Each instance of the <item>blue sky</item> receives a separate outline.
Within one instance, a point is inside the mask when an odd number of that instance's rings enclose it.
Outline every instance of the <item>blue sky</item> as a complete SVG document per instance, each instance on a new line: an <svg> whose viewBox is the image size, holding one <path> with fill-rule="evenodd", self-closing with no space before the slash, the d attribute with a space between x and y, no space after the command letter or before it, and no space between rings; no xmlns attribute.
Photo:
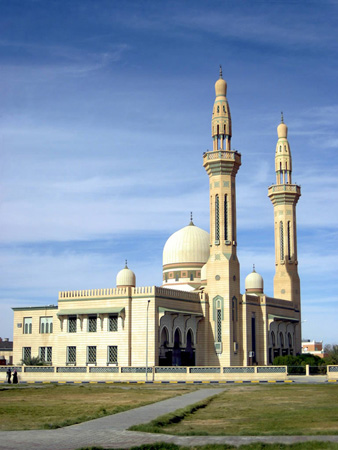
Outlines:
<svg viewBox="0 0 338 450"><path fill-rule="evenodd" d="M162 250L167 238L176 230L188 224L191 210L196 225L209 230L208 179L202 165L202 155L211 145L210 127L215 83L221 63L227 84L233 127L232 146L242 153L242 166L237 176L238 243L242 287L253 263L264 278L266 294L273 295L274 256L273 208L267 196L267 187L274 182L274 155L281 110L288 126L293 163L293 180L303 187L297 209L299 269L302 293L303 337L337 344L338 262L338 190L337 186L338 108L338 1L332 1L258 1L159 1L51 0L0 0L0 189L0 337L12 337L13 315L11 307L56 304L59 290L114 287L116 275L127 257L129 266L136 273L137 285L160 285L162 277Z"/></svg>

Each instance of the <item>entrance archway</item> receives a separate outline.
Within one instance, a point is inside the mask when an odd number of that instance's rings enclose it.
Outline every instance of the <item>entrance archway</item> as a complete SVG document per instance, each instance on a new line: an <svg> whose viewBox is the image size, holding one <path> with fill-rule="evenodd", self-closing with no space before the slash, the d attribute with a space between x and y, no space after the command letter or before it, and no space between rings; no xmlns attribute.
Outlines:
<svg viewBox="0 0 338 450"><path fill-rule="evenodd" d="M172 365L175 366L181 366L181 334L179 329L178 327L175 331L174 338L174 345L172 357Z"/></svg>
<svg viewBox="0 0 338 450"><path fill-rule="evenodd" d="M195 364L195 351L193 338L193 334L191 329L189 329L187 333L186 342L186 347L184 351L182 353L182 365L187 366L194 366Z"/></svg>

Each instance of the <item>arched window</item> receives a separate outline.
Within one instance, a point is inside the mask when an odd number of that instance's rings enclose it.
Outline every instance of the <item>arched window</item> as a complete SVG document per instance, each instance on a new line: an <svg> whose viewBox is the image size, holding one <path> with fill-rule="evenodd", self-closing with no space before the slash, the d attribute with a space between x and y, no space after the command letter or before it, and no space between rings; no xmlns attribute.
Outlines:
<svg viewBox="0 0 338 450"><path fill-rule="evenodd" d="M283 348L284 348L284 339L283 334L284 333L280 332L280 347Z"/></svg>
<svg viewBox="0 0 338 450"><path fill-rule="evenodd" d="M228 240L228 208L227 199L227 195L225 195L224 198L224 239L227 240Z"/></svg>
<svg viewBox="0 0 338 450"><path fill-rule="evenodd" d="M292 337L290 331L288 334L288 345L291 350L292 347Z"/></svg>
<svg viewBox="0 0 338 450"><path fill-rule="evenodd" d="M220 240L220 236L219 217L219 195L217 194L215 198L215 241L219 241Z"/></svg>
<svg viewBox="0 0 338 450"><path fill-rule="evenodd" d="M193 335L192 331L193 330L189 329L187 334L187 338L186 340L187 344L187 348L192 348L194 346Z"/></svg>
<svg viewBox="0 0 338 450"><path fill-rule="evenodd" d="M162 330L161 335L161 347L165 347L166 348L168 344L168 331L166 327L165 326Z"/></svg>
<svg viewBox="0 0 338 450"><path fill-rule="evenodd" d="M283 227L283 223L284 222L280 221L280 260L284 260L284 242Z"/></svg>
<svg viewBox="0 0 338 450"><path fill-rule="evenodd" d="M217 107L217 113L221 112L220 111L220 109L218 105Z"/></svg>
<svg viewBox="0 0 338 450"><path fill-rule="evenodd" d="M272 330L271 335L271 343L272 347L275 347L275 342L276 344L275 339L275 334Z"/></svg>
<svg viewBox="0 0 338 450"><path fill-rule="evenodd" d="M223 105L223 112L225 113L226 112L225 109L225 105Z"/></svg>

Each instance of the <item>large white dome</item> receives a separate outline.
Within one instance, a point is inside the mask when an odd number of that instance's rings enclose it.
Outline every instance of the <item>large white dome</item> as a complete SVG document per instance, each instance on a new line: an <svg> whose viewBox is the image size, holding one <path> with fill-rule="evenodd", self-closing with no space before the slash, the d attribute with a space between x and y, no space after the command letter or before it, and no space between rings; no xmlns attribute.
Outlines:
<svg viewBox="0 0 338 450"><path fill-rule="evenodd" d="M163 266L170 264L193 263L206 263L209 257L210 251L210 240L209 233L202 229L196 226L191 222L189 225L179 230L170 236L165 245L163 251Z"/></svg>

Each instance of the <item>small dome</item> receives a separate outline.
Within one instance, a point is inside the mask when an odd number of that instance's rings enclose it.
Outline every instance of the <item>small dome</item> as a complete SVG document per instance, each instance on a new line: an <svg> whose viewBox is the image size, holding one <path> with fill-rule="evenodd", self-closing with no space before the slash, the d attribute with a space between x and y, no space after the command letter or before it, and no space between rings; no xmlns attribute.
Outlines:
<svg viewBox="0 0 338 450"><path fill-rule="evenodd" d="M253 268L253 272L248 275L245 280L245 289L247 293L263 293L264 288L264 284L262 276L255 271Z"/></svg>
<svg viewBox="0 0 338 450"><path fill-rule="evenodd" d="M202 229L194 225L192 220L189 225L172 234L167 241L163 250L163 266L170 264L191 263L206 263L209 257L210 251L210 240L209 233Z"/></svg>
<svg viewBox="0 0 338 450"><path fill-rule="evenodd" d="M201 272L201 280L202 282L207 280L207 266L206 264L202 267Z"/></svg>
<svg viewBox="0 0 338 450"><path fill-rule="evenodd" d="M127 266L127 261L125 266L126 267L118 272L116 279L116 286L119 287L125 287L129 286L134 287L136 286L136 277L133 271L130 270Z"/></svg>
<svg viewBox="0 0 338 450"><path fill-rule="evenodd" d="M284 124L283 114L282 112L281 118L281 122L277 128L278 139L279 138L287 138L287 135L288 129L286 125L287 124Z"/></svg>
<svg viewBox="0 0 338 450"><path fill-rule="evenodd" d="M215 90L216 96L224 96L225 98L227 91L227 84L225 80L223 79L222 74L222 68L220 65L220 78L216 81L215 86Z"/></svg>

